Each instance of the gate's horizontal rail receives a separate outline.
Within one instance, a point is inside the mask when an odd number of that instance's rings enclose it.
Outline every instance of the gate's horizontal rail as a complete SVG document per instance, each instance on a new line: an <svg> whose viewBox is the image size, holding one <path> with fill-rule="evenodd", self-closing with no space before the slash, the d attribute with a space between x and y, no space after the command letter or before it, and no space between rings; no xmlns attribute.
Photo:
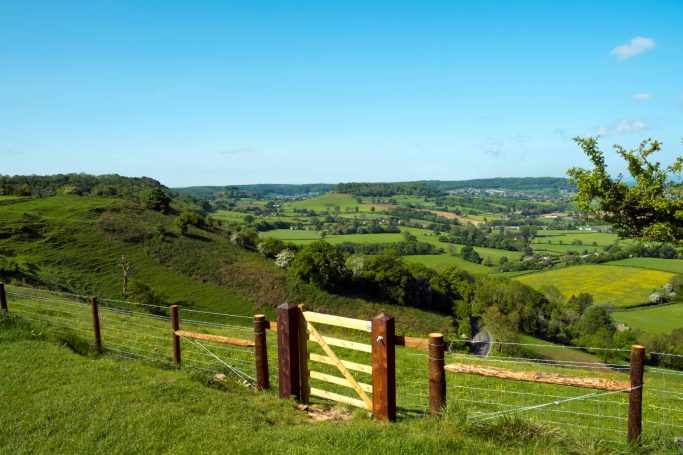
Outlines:
<svg viewBox="0 0 683 455"><path fill-rule="evenodd" d="M310 371L310 378L311 378L331 383L350 388L354 388L350 382L344 378L339 377L315 371ZM358 384L363 391L370 393L372 393L372 385L359 382Z"/></svg>
<svg viewBox="0 0 683 455"><path fill-rule="evenodd" d="M315 388L310 388L310 395L335 401L339 402L360 408L364 409L369 410L369 408L364 401L355 399L342 395Z"/></svg>
<svg viewBox="0 0 683 455"><path fill-rule="evenodd" d="M322 336L322 339L329 345L368 353L372 353L372 347L368 344L359 343L330 337ZM313 337L308 337L313 341L318 341Z"/></svg>
<svg viewBox="0 0 683 455"><path fill-rule="evenodd" d="M304 311L303 314L306 320L313 323L317 323L363 331L367 332L371 332L371 321L350 318L313 312L308 311Z"/></svg>
<svg viewBox="0 0 683 455"><path fill-rule="evenodd" d="M630 382L599 378L595 378L583 377L528 371L515 370L503 368L457 363L449 364L444 367L446 371L512 380L570 386L575 387L612 391L620 391L629 392L631 388Z"/></svg>
<svg viewBox="0 0 683 455"><path fill-rule="evenodd" d="M372 374L372 367L367 365L360 364L353 362L341 360L342 365L351 370L357 371L369 374ZM321 355L310 353L308 358L312 361L326 364L335 366L337 365L334 360L329 357Z"/></svg>
<svg viewBox="0 0 683 455"><path fill-rule="evenodd" d="M202 340L214 342L222 344L246 347L254 347L255 343L252 341L228 337L222 336L199 333L190 332L181 330L174 331L175 335L182 337Z"/></svg>

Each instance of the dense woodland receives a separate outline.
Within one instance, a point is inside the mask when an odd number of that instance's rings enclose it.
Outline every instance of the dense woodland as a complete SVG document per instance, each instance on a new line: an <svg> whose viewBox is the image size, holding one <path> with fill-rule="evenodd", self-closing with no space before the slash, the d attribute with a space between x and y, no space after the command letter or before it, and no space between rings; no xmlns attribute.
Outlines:
<svg viewBox="0 0 683 455"><path fill-rule="evenodd" d="M355 196L384 197L389 197L398 195L413 196L424 196L429 197L439 195L441 191L428 185L423 183L406 182L404 183L340 183L334 186L331 191L339 193L351 194Z"/></svg>
<svg viewBox="0 0 683 455"><path fill-rule="evenodd" d="M137 195L142 189L157 188L164 188L161 183L148 177L124 177L116 174L96 176L82 173L74 174L60 174L48 176L0 176L0 195L31 196L49 196L57 194L67 194L105 196L122 196Z"/></svg>

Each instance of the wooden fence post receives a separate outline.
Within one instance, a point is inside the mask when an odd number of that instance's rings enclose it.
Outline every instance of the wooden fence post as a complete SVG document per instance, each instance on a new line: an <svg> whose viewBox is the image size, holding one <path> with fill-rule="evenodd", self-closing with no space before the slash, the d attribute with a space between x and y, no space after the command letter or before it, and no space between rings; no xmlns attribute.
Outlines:
<svg viewBox="0 0 683 455"><path fill-rule="evenodd" d="M283 303L277 307L278 329L278 365L279 387L279 396L282 398L288 398L293 395L299 400L301 396L299 370L299 319L300 311L296 304L288 303Z"/></svg>
<svg viewBox="0 0 683 455"><path fill-rule="evenodd" d="M180 366L181 362L180 337L176 333L179 329L179 322L178 305L170 305L170 318L172 334L173 357L173 361L176 366Z"/></svg>
<svg viewBox="0 0 683 455"><path fill-rule="evenodd" d="M395 373L395 321L393 316L381 312L372 319L371 337L372 355L373 415L377 420L386 421L396 421L396 396Z"/></svg>
<svg viewBox="0 0 683 455"><path fill-rule="evenodd" d="M100 324L98 306L98 302L97 297L93 296L91 299L92 319L93 325L93 330L96 353L102 354L102 344L101 339Z"/></svg>
<svg viewBox="0 0 683 455"><path fill-rule="evenodd" d="M0 283L0 309L6 312L8 311L6 295L5 290L5 285L4 283Z"/></svg>
<svg viewBox="0 0 683 455"><path fill-rule="evenodd" d="M642 428L642 397L643 389L644 361L645 347L640 345L633 345L631 349L630 360L630 374L631 390L629 394L628 425L628 442L634 442L640 437Z"/></svg>
<svg viewBox="0 0 683 455"><path fill-rule="evenodd" d="M298 331L299 339L298 343L299 353L299 364L300 386L300 402L308 405L310 392L308 362L308 340L307 323L303 313L305 310L305 304L298 304L299 312L299 326Z"/></svg>
<svg viewBox="0 0 683 455"><path fill-rule="evenodd" d="M265 315L259 314L254 316L255 357L257 386L258 390L265 390L269 388L269 378L267 354L266 333L268 323L265 318Z"/></svg>
<svg viewBox="0 0 683 455"><path fill-rule="evenodd" d="M435 416L440 415L446 403L446 379L444 366L445 364L444 356L445 350L444 338L442 333L429 333L429 345L429 409L430 415Z"/></svg>

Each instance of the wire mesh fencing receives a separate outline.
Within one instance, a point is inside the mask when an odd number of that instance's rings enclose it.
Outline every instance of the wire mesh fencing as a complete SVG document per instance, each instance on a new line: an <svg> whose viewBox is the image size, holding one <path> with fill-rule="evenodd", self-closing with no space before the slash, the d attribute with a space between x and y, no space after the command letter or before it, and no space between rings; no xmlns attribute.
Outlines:
<svg viewBox="0 0 683 455"><path fill-rule="evenodd" d="M172 336L168 307L117 300L100 298L97 302L102 345L106 353L117 357L142 359L147 362L166 367L173 366ZM74 333L93 345L93 316L91 299L86 296L14 286L5 286L12 313L32 322L50 328L56 328L67 333ZM245 384L252 386L255 382L255 364L253 347L228 346L213 342L182 337L182 367L217 375L221 374L234 377ZM190 332L231 337L238 339L253 340L254 335L252 317L183 308L181 312L182 329Z"/></svg>

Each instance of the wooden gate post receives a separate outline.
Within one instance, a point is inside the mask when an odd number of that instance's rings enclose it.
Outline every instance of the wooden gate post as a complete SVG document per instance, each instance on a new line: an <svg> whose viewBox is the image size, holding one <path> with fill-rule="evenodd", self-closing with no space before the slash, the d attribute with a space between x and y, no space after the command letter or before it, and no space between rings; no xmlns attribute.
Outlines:
<svg viewBox="0 0 683 455"><path fill-rule="evenodd" d="M440 415L446 403L446 379L444 366L445 364L444 356L445 350L444 338L442 333L429 333L429 345L429 409L430 415L435 416Z"/></svg>
<svg viewBox="0 0 683 455"><path fill-rule="evenodd" d="M640 345L633 345L631 349L630 360L630 373L631 389L629 395L628 424L628 442L634 442L640 437L642 429L642 397L643 389L644 361L645 347Z"/></svg>
<svg viewBox="0 0 683 455"><path fill-rule="evenodd" d="M98 306L98 302L97 297L93 296L91 299L92 319L93 325L93 330L96 353L102 354L102 344L101 339L100 324Z"/></svg>
<svg viewBox="0 0 683 455"><path fill-rule="evenodd" d="M300 388L300 402L308 405L310 396L310 388L309 379L310 373L308 367L308 340L307 323L303 313L305 310L305 304L298 304L299 312L298 318L299 322L298 344L299 352L299 366Z"/></svg>
<svg viewBox="0 0 683 455"><path fill-rule="evenodd" d="M279 387L279 396L282 398L288 398L294 395L297 399L301 398L299 370L299 322L300 310L295 304L289 303L283 303L277 307L278 331L278 365Z"/></svg>
<svg viewBox="0 0 683 455"><path fill-rule="evenodd" d="M4 283L0 283L0 309L6 312L8 311L6 296L5 289L5 285Z"/></svg>
<svg viewBox="0 0 683 455"><path fill-rule="evenodd" d="M181 362L181 358L180 337L176 333L179 329L179 322L178 305L170 305L170 318L172 334L173 357L173 361L176 366L180 366Z"/></svg>
<svg viewBox="0 0 683 455"><path fill-rule="evenodd" d="M393 316L381 312L372 319L371 337L372 355L373 415L377 420L386 421L396 421L396 396L395 373L395 321Z"/></svg>
<svg viewBox="0 0 683 455"><path fill-rule="evenodd" d="M255 356L256 372L257 390L265 390L269 388L269 378L267 354L266 333L268 323L263 314L254 315Z"/></svg>

